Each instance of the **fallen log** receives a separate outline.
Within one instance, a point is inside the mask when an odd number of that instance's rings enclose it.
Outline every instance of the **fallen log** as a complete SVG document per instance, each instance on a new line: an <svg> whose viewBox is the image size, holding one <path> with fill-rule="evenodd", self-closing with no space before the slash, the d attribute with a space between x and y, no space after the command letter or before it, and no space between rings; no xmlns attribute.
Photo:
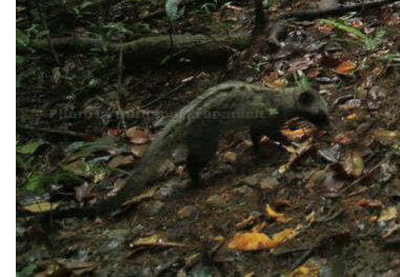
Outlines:
<svg viewBox="0 0 400 277"><path fill-rule="evenodd" d="M228 57L235 50L243 50L250 46L252 41L250 34L242 32L230 35L220 35L214 38L210 36L199 34L185 34L173 36L173 46L171 49L170 39L169 35L161 35L153 37L146 37L134 41L121 43L108 43L99 38L75 37L56 38L52 39L52 45L56 50L65 49L91 50L91 49L107 51L118 51L122 48L124 55L124 60L127 62L160 61L169 55L174 58L184 58L194 60L206 61L208 62L213 59ZM32 48L45 50L49 48L47 41L43 40L33 41ZM26 52L28 48L19 48L18 53Z"/></svg>
<svg viewBox="0 0 400 277"><path fill-rule="evenodd" d="M173 36L173 47L171 47L170 35L161 35L153 37L146 37L134 41L121 43L109 43L99 38L80 37L76 36L52 39L50 45L47 40L34 40L30 46L19 47L16 52L20 53L28 51L29 47L41 50L48 50L52 47L56 49L74 48L80 50L85 49L89 50L92 49L108 51L122 50L124 54L124 60L129 63L149 62L154 62L158 63L167 57L180 58L208 62L216 61L220 63L220 58L227 58L234 50L242 50L248 48L254 40L250 34L245 32L240 33L220 35L214 37L200 34L182 34ZM306 10L300 10L284 14L272 19L269 23L272 25L280 26L279 22L289 19L310 20L330 16L338 16L353 11L370 11L382 6L396 3L400 0L382 0L380 1L374 1L364 2L360 4L344 5L328 9ZM276 38L272 35L272 44L277 44Z"/></svg>

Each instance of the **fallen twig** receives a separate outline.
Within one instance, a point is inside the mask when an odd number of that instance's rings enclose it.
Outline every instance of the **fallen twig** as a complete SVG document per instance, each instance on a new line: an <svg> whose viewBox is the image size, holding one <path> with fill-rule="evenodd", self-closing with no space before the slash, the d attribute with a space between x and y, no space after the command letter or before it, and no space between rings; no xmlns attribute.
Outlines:
<svg viewBox="0 0 400 277"><path fill-rule="evenodd" d="M127 128L127 126L125 118L125 113L122 108L120 103L120 99L122 94L122 84L123 64L123 50L121 46L119 53L118 72L118 86L116 92L116 100L117 108L122 125L125 131Z"/></svg>
<svg viewBox="0 0 400 277"><path fill-rule="evenodd" d="M153 100L148 103L147 103L140 108L144 109L147 108L157 102L161 100L162 99L166 99L164 98L168 97L177 92L183 88L187 85L187 82L186 82L179 85L175 88L168 92L164 95L162 95L159 97Z"/></svg>
<svg viewBox="0 0 400 277"><path fill-rule="evenodd" d="M76 132L65 130L59 130L47 128L33 127L29 126L17 125L17 129L24 131L34 132L47 133L53 135L61 136L65 136L69 137L76 138L84 139L88 137L86 134Z"/></svg>

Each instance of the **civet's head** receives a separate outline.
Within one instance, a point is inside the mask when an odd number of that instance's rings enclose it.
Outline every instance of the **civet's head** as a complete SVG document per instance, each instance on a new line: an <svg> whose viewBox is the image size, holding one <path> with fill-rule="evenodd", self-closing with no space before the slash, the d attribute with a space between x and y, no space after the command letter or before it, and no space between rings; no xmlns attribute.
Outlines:
<svg viewBox="0 0 400 277"><path fill-rule="evenodd" d="M307 91L303 92L298 95L297 102L297 111L299 112L299 116L309 121L318 127L325 130L329 129L330 124L328 116L329 108L327 102L320 96L319 92L314 88L312 88Z"/></svg>

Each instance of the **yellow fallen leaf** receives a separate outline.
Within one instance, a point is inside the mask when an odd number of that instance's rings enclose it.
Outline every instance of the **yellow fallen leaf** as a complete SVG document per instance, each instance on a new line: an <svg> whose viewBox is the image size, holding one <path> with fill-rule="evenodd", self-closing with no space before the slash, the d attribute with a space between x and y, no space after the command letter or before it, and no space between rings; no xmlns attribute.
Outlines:
<svg viewBox="0 0 400 277"><path fill-rule="evenodd" d="M387 221L392 220L397 218L398 212L396 206L391 206L393 207L389 207L383 210L382 210L381 214L379 218L380 221Z"/></svg>
<svg viewBox="0 0 400 277"><path fill-rule="evenodd" d="M219 241L223 241L224 239L224 237L222 236L217 236L213 238L213 240L219 242Z"/></svg>
<svg viewBox="0 0 400 277"><path fill-rule="evenodd" d="M349 115L346 117L346 119L351 120L353 120L357 118L357 114L354 113Z"/></svg>
<svg viewBox="0 0 400 277"><path fill-rule="evenodd" d="M318 271L319 273L319 265L316 263L312 261L309 261L303 265L300 266L291 272L290 271L289 277L317 277L319 276Z"/></svg>
<svg viewBox="0 0 400 277"><path fill-rule="evenodd" d="M185 247L185 245L181 243L168 241L161 236L157 234L153 234L153 235L136 239L134 242L130 243L130 247L132 248L143 247L151 247L155 246L166 247Z"/></svg>
<svg viewBox="0 0 400 277"><path fill-rule="evenodd" d="M146 190L142 193L138 195L133 197L129 200L123 203L122 206L124 207L139 203L147 199L149 199L153 197L154 196L157 189L154 187L153 187Z"/></svg>
<svg viewBox="0 0 400 277"><path fill-rule="evenodd" d="M377 137L392 138L399 138L400 136L400 132L398 130L394 131L385 130L381 129L373 131L373 136Z"/></svg>
<svg viewBox="0 0 400 277"><path fill-rule="evenodd" d="M255 233L257 232L249 233L241 233L235 234L234 239L228 244L228 248L234 250L249 251L253 251L265 249L270 249L275 248L279 246L284 243L288 239L289 239L291 234L293 233L293 229L287 229L275 234L270 237L263 233Z"/></svg>
<svg viewBox="0 0 400 277"><path fill-rule="evenodd" d="M228 151L223 154L223 161L227 163L235 163L237 159L237 157L236 153L235 153L231 151Z"/></svg>
<svg viewBox="0 0 400 277"><path fill-rule="evenodd" d="M296 141L301 140L307 137L309 137L314 133L317 131L316 127L312 124L306 121L302 121L297 118L294 119L289 121L284 125L284 126L281 131L281 134L286 137L289 141Z"/></svg>
<svg viewBox="0 0 400 277"><path fill-rule="evenodd" d="M143 237L139 238L136 240L134 242L135 246L137 244L153 244L157 242L158 241L162 240L162 239L159 235L155 234L152 235L147 237Z"/></svg>
<svg viewBox="0 0 400 277"><path fill-rule="evenodd" d="M47 201L43 201L45 202L36 202L23 207L25 208L24 209L33 213L37 213L49 211L49 210L54 209L60 204L58 203L51 203Z"/></svg>
<svg viewBox="0 0 400 277"><path fill-rule="evenodd" d="M273 241L277 243L281 244L287 240L292 238L296 233L294 229L288 228L286 229L285 229L280 232L274 234L273 237Z"/></svg>
<svg viewBox="0 0 400 277"><path fill-rule="evenodd" d="M272 209L272 208L268 203L266 206L266 212L268 216L274 219L278 222L283 223L287 223L291 221L291 218L286 218L284 214L283 213L279 213Z"/></svg>
<svg viewBox="0 0 400 277"><path fill-rule="evenodd" d="M374 130L372 133L372 137L373 137L378 140L381 144L386 145L388 145L396 143L400 141L400 131L396 130L393 131L389 130L381 129L377 129L379 130Z"/></svg>

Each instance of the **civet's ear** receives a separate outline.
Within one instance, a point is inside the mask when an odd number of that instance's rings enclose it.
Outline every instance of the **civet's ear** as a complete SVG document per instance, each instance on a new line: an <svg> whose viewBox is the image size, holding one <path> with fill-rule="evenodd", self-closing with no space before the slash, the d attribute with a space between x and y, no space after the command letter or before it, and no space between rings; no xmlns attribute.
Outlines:
<svg viewBox="0 0 400 277"><path fill-rule="evenodd" d="M299 95L299 103L305 106L310 106L313 102L315 99L315 95L312 93L308 91L304 92Z"/></svg>

